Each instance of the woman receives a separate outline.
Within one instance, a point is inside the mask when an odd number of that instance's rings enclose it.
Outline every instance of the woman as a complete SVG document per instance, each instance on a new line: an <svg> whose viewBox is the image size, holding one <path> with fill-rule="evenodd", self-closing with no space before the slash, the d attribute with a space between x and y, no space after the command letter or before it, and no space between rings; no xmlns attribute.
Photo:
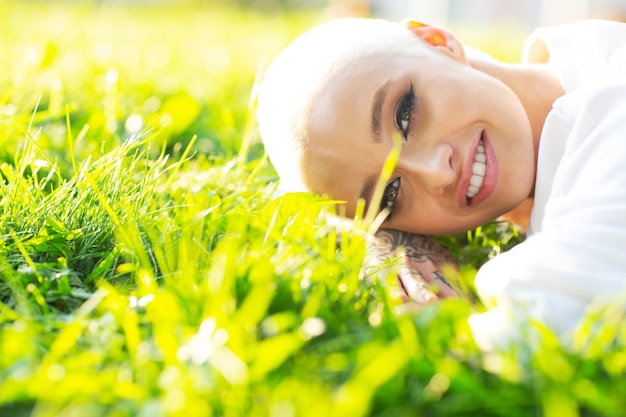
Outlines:
<svg viewBox="0 0 626 417"><path fill-rule="evenodd" d="M471 319L477 338L499 338L521 310L524 319L540 319L566 338L593 299L611 297L623 289L626 275L626 183L626 25L604 21L589 21L536 31L526 47L524 61L518 65L503 64L466 50L458 39L447 30L410 21L399 24L379 20L345 19L324 24L294 41L269 67L259 96L259 126L268 153L286 190L304 190L346 201L345 212L351 218L358 210L358 201L389 213L382 227L406 241L415 234L437 234L464 231L494 219L534 197L528 240L481 267L475 282L480 294L495 309ZM374 188L396 137L400 137L399 156L379 202L371 200Z"/></svg>

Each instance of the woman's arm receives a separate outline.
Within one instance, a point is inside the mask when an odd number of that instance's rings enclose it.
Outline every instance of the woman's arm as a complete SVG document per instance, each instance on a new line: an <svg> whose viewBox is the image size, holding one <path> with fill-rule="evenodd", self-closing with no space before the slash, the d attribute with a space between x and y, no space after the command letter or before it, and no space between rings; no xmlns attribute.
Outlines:
<svg viewBox="0 0 626 417"><path fill-rule="evenodd" d="M435 298L456 297L460 295L453 284L441 274L441 269L448 265L457 268L456 261L450 253L427 236L387 229L380 229L375 236L377 247L384 253L391 255L397 255L403 252L405 259L405 268L400 269L399 280L410 301L422 303L430 301Z"/></svg>

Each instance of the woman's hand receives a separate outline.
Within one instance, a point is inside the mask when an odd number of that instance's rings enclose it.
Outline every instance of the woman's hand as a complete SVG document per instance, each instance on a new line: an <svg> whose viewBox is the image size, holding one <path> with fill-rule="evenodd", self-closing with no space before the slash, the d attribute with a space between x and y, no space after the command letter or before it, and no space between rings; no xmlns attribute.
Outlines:
<svg viewBox="0 0 626 417"><path fill-rule="evenodd" d="M397 255L403 253L404 257L404 267L400 270L398 278L407 300L421 304L434 301L439 298L456 297L460 295L452 284L447 280L440 271L447 266L457 269L457 263L450 253L427 236L414 234L395 230L381 229L376 234L376 243L380 251L388 255Z"/></svg>

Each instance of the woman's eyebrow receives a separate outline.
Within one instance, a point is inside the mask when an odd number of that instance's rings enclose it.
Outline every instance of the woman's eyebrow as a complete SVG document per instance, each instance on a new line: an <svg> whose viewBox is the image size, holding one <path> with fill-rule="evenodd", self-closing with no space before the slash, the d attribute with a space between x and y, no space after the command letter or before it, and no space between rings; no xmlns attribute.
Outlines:
<svg viewBox="0 0 626 417"><path fill-rule="evenodd" d="M374 100L372 108L371 127L373 139L376 143L380 143L382 140L381 134L382 132L382 109L385 99L388 88L389 89L390 79L379 88L377 90L374 96Z"/></svg>

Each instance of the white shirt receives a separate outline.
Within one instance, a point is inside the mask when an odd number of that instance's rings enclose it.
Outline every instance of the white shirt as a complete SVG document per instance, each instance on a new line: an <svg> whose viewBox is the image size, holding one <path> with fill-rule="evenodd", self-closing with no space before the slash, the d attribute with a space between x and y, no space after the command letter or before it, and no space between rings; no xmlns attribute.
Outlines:
<svg viewBox="0 0 626 417"><path fill-rule="evenodd" d="M520 325L531 320L537 320L548 325L567 343L586 311L596 303L601 304L626 293L626 24L603 21L586 21L537 30L528 42L543 41L550 54L550 64L554 66L566 93L554 103L543 128L539 149L534 203L527 239L511 250L490 260L479 270L475 283L480 295L491 310L471 317L470 324L478 343L486 348L520 334Z"/></svg>

